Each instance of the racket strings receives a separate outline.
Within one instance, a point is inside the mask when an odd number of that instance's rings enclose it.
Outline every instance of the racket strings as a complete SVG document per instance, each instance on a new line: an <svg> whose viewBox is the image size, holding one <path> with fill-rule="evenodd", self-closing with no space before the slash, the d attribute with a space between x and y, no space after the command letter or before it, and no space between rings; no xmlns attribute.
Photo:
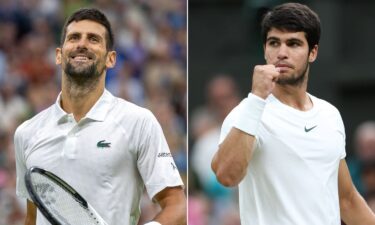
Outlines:
<svg viewBox="0 0 375 225"><path fill-rule="evenodd" d="M72 193L64 189L60 185L46 177L42 175L34 172L31 176L34 185L34 189L39 196L41 201L42 201L50 212L56 218L61 221L62 225L88 225L101 224L97 217L96 219L95 213L91 212L88 208L82 205L75 197Z"/></svg>

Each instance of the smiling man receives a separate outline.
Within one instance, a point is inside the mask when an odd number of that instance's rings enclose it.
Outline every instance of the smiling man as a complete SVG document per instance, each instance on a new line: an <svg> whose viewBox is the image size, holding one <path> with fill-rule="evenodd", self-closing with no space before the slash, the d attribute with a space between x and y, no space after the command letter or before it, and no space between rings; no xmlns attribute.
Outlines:
<svg viewBox="0 0 375 225"><path fill-rule="evenodd" d="M227 116L222 126L219 149L212 162L212 167L219 181L226 186L239 186L239 197L241 225L298 225L305 224L314 225L340 225L342 220L348 225L375 225L375 217L352 183L345 160L345 132L343 122L337 109L327 102L307 93L307 88L310 65L317 58L320 33L320 21L316 13L306 6L298 3L288 3L278 6L266 14L262 22L262 32L266 65L258 65L254 68L251 93Z"/></svg>
<svg viewBox="0 0 375 225"><path fill-rule="evenodd" d="M96 210L109 225L121 224L137 225L140 214L140 200L145 186L150 197L162 207L160 212L148 225L178 225L186 223L186 199L182 188L183 184L174 163L160 125L150 111L113 96L105 88L106 69L114 67L116 60L116 53L113 49L114 42L111 27L105 15L95 9L81 9L73 14L64 25L62 36L61 47L56 49L56 63L62 67L62 90L55 104L21 125L15 133L15 149L17 168L17 194L28 199L26 225L44 225L49 224L30 199L25 187L24 176L27 169L33 166L41 167L56 174L76 189Z"/></svg>

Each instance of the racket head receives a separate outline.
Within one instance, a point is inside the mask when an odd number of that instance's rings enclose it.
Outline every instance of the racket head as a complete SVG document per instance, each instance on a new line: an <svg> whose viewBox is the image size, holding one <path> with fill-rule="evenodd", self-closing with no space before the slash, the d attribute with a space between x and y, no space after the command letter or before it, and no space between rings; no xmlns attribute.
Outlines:
<svg viewBox="0 0 375 225"><path fill-rule="evenodd" d="M78 214L77 217L88 218L81 224L107 225L100 216L77 191L63 180L54 174L39 167L32 167L25 173L25 182L27 190L32 200L41 212L52 225L73 225L75 224L70 222L69 215L65 214L66 209L71 211L70 206ZM65 203L59 206L59 201ZM59 200L58 195L62 196ZM69 203L66 203L67 199Z"/></svg>

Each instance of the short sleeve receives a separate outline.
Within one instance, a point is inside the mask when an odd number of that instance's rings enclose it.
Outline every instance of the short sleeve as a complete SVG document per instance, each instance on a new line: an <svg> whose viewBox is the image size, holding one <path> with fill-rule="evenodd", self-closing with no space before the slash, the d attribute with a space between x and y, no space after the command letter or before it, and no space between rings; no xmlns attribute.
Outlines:
<svg viewBox="0 0 375 225"><path fill-rule="evenodd" d="M26 171L27 171L26 163L24 155L25 149L24 144L22 140L21 129L21 125L16 131L14 137L15 161L16 159L16 177L17 175L16 182L16 193L19 197L28 198L30 199L26 188L24 179Z"/></svg>
<svg viewBox="0 0 375 225"><path fill-rule="evenodd" d="M344 159L346 156L346 136L344 124L341 116L339 112L337 110L338 116L337 121L338 131L340 134L342 138L342 145L339 147L341 148L340 150L341 154L340 159Z"/></svg>
<svg viewBox="0 0 375 225"><path fill-rule="evenodd" d="M151 199L158 193L167 187L183 186L183 183L168 146L161 127L154 116L149 111L141 124L139 144L138 145L138 153L137 166L146 187L148 194Z"/></svg>

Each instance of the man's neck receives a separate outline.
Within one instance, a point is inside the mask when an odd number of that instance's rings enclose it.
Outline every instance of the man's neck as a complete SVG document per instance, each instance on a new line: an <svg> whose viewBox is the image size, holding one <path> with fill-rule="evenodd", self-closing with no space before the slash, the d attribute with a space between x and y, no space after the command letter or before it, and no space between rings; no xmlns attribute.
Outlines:
<svg viewBox="0 0 375 225"><path fill-rule="evenodd" d="M281 85L276 85L276 86L272 93L279 101L289 106L301 111L306 111L310 110L313 106L313 104L310 98L307 93L307 82L304 82L301 86Z"/></svg>
<svg viewBox="0 0 375 225"><path fill-rule="evenodd" d="M79 122L82 118L86 116L86 115L95 104L102 95L104 91L104 79L98 81L95 85L88 88L82 88L74 84L69 81L63 76L62 84L62 88L61 101L60 103L63 110L68 113L72 113L76 121Z"/></svg>

